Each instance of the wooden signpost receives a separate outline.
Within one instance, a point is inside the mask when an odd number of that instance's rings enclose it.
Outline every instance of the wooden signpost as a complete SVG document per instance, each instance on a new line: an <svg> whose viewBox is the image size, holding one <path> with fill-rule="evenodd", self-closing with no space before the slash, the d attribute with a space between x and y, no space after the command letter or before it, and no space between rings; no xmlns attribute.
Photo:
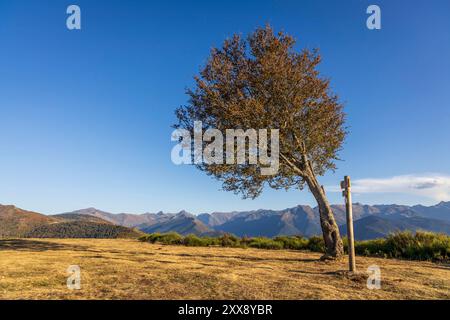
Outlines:
<svg viewBox="0 0 450 320"><path fill-rule="evenodd" d="M352 210L351 186L350 176L345 176L343 181L341 183L341 188L343 191L343 195L345 199L346 211L347 233L348 241L349 263L349 272L356 272L355 252L354 243L353 221Z"/></svg>

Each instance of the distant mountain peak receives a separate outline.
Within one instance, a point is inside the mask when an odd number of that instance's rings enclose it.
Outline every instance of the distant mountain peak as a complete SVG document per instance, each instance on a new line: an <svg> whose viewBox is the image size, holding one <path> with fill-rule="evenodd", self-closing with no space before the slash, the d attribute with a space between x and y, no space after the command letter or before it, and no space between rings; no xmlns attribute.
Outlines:
<svg viewBox="0 0 450 320"><path fill-rule="evenodd" d="M184 210L182 210L176 214L175 217L183 217L190 218L194 218L196 217L192 214Z"/></svg>
<svg viewBox="0 0 450 320"><path fill-rule="evenodd" d="M0 205L0 218L9 219L14 222L18 229L21 225L21 221L27 221L26 226L30 223L48 224L57 222L62 219L76 224L98 222L81 215L90 215L119 226L136 228L146 232L167 232L174 231L183 234L211 235L226 232L237 235L256 236L301 235L308 236L321 234L319 211L317 206L299 205L281 210L267 210L263 209L246 211L216 212L194 215L184 210L174 213L165 213L161 211L156 213L136 214L123 213L113 214L91 207L56 216L47 216L25 211L17 208L13 205ZM358 202L353 204L353 215L355 223L355 232L361 231L360 238L384 235L388 232L395 230L413 230L421 229L431 231L447 232L450 221L450 202L443 201L433 206L384 205L366 205ZM331 206L337 223L341 227L346 225L346 214L345 205L341 204ZM2 227L0 220L0 232Z"/></svg>
<svg viewBox="0 0 450 320"><path fill-rule="evenodd" d="M89 208L81 209L74 211L75 212L105 212L103 211L93 207L87 207Z"/></svg>

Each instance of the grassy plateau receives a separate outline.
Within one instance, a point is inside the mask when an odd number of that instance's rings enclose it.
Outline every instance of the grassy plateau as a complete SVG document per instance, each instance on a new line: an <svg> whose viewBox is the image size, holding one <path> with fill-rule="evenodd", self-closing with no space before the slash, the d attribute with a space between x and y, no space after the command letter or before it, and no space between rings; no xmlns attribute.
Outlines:
<svg viewBox="0 0 450 320"><path fill-rule="evenodd" d="M0 299L450 299L450 265L445 262L413 261L357 256L358 275L346 274L347 258L340 261L319 261L321 254L309 251L284 249L272 250L251 248L211 246L207 247L170 245L127 239L0 239ZM366 287L367 267L377 264L381 269L381 290L370 290ZM67 288L67 268L71 265L79 265L81 269L81 290L71 290Z"/></svg>

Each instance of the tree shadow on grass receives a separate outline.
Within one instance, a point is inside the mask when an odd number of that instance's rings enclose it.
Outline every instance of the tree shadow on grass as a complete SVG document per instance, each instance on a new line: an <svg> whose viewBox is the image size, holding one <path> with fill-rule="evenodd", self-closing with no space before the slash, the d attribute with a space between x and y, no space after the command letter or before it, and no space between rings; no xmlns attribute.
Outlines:
<svg viewBox="0 0 450 320"><path fill-rule="evenodd" d="M27 251L40 252L44 251L67 250L82 251L86 251L86 247L77 245L65 244L50 242L46 241L42 241L23 239L7 239L3 240L0 240L0 251L12 250L13 251Z"/></svg>

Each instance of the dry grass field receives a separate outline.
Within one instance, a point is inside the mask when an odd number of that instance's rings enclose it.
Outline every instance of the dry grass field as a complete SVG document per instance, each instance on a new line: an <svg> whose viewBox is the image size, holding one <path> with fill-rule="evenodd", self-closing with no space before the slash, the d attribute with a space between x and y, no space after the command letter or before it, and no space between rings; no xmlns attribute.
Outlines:
<svg viewBox="0 0 450 320"><path fill-rule="evenodd" d="M382 274L381 290L367 290L365 276L348 277L344 272L348 262L321 262L317 253L282 250L278 251L273 250L193 247L155 245L134 240L40 240L0 240L0 299L450 299L450 266L431 263L357 257L358 270L364 271L372 264L380 266ZM81 290L69 291L66 285L67 271L69 265L79 265L81 269Z"/></svg>

